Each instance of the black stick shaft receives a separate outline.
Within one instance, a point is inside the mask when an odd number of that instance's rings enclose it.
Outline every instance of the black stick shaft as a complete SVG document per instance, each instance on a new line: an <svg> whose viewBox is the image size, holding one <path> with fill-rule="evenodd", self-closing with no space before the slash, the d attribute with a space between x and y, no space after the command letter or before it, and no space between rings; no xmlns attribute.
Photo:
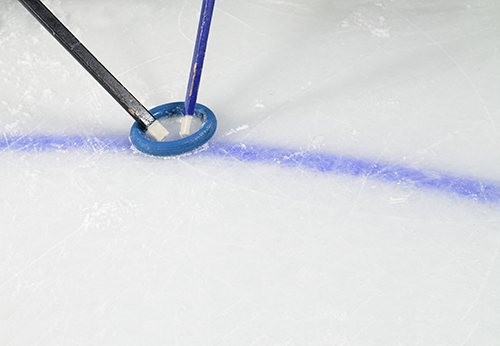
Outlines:
<svg viewBox="0 0 500 346"><path fill-rule="evenodd" d="M142 104L112 75L57 18L40 0L19 0L27 9L56 39L101 85L138 123L147 128L156 120Z"/></svg>

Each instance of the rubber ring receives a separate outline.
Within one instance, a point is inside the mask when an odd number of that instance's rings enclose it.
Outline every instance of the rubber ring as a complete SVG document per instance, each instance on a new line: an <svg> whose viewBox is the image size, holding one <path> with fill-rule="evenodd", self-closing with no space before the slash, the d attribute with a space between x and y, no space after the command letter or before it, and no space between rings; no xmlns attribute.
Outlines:
<svg viewBox="0 0 500 346"><path fill-rule="evenodd" d="M172 141L158 142L152 139L146 137L145 129L136 122L133 125L130 132L130 140L133 146L140 151L146 154L156 156L171 156L180 155L194 150L205 144L215 133L217 126L217 121L213 112L205 106L200 104L196 104L194 116L200 119L202 124L199 130L185 138ZM184 106L184 102L175 102L157 106L149 111L157 120L163 117L170 117L183 116Z"/></svg>

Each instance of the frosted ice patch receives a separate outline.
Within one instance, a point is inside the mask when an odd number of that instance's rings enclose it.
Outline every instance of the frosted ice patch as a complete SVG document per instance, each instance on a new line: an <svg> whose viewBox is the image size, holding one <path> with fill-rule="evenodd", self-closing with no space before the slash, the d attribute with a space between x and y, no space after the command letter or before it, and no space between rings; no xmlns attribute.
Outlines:
<svg viewBox="0 0 500 346"><path fill-rule="evenodd" d="M325 146L325 136L321 135L318 135L311 139L310 144L310 148L313 149L319 149Z"/></svg>
<svg viewBox="0 0 500 346"><path fill-rule="evenodd" d="M401 204L403 203L408 204L408 198L406 197L400 197L396 198L394 197L390 197L389 202L389 204Z"/></svg>
<svg viewBox="0 0 500 346"><path fill-rule="evenodd" d="M386 22L385 18L382 16L380 16L376 19L367 17L363 14L359 12L354 14L353 18L357 25L366 30L370 32L373 36L382 37L390 37L390 29Z"/></svg>
<svg viewBox="0 0 500 346"><path fill-rule="evenodd" d="M226 133L225 132L225 136L228 136L243 130L247 130L249 127L249 125L245 124L243 125L242 125L236 128L237 129L232 129Z"/></svg>
<svg viewBox="0 0 500 346"><path fill-rule="evenodd" d="M390 34L388 29L380 29L379 28L371 30L371 32L373 36L384 37L390 37Z"/></svg>

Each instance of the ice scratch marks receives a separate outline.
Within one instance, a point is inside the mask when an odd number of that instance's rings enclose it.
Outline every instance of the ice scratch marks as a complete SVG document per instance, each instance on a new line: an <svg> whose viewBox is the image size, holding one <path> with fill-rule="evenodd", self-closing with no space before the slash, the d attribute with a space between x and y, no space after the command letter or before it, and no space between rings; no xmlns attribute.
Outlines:
<svg viewBox="0 0 500 346"><path fill-rule="evenodd" d="M236 133L241 131L246 130L249 128L249 125L245 124L233 129L232 129L227 132L226 132L224 136L229 136Z"/></svg>
<svg viewBox="0 0 500 346"><path fill-rule="evenodd" d="M127 138L108 136L104 137L94 136L89 137L85 136L43 135L9 136L5 135L0 140L0 152L9 151L34 151L34 152L59 150L64 151L77 148L82 149L90 149L95 153L103 150L110 149L114 150L119 149L130 149L130 144Z"/></svg>
<svg viewBox="0 0 500 346"><path fill-rule="evenodd" d="M168 258L161 253L162 252L157 251L146 244L142 244L142 249L155 257L163 261L171 267L170 278L171 278L175 275L180 275L186 279L189 283L191 285L198 288L199 290L208 300L213 301L212 297L210 295L202 284L200 284L200 281L192 277L188 272L178 265L174 263ZM190 249L183 249L184 253L190 253Z"/></svg>
<svg viewBox="0 0 500 346"><path fill-rule="evenodd" d="M160 60L168 56L175 54L176 53L169 53L161 55L160 55L142 62L124 71L117 75L117 77L120 77L125 75L139 68L157 60Z"/></svg>
<svg viewBox="0 0 500 346"><path fill-rule="evenodd" d="M401 17L419 32L424 36L433 44L440 49L445 56L457 67L460 72L471 86L474 92L480 100L481 105L484 110L491 125L494 131L497 142L500 142L500 133L498 128L494 121L491 113L487 105L485 100L476 85L466 71L462 67L444 47L425 31L419 26L412 21L407 17L403 15L396 11L393 11Z"/></svg>
<svg viewBox="0 0 500 346"><path fill-rule="evenodd" d="M2 150L0 152L2 152L6 150L9 150L10 148L10 141L6 134L5 133L1 134L3 135L4 141L3 140L5 148Z"/></svg>
<svg viewBox="0 0 500 346"><path fill-rule="evenodd" d="M216 7L217 12L220 12L231 18L235 20L239 23L243 25L245 27L249 29L254 29L251 26L242 20L231 14L221 9L217 8Z"/></svg>
<svg viewBox="0 0 500 346"><path fill-rule="evenodd" d="M43 253L33 260L28 264L14 274L7 280L0 284L0 289L4 287L11 282L16 278L21 275L32 267L41 260L47 256L56 249L65 244L69 238L80 231L86 225L82 225L77 228L70 233L61 240L49 248Z"/></svg>
<svg viewBox="0 0 500 346"><path fill-rule="evenodd" d="M500 243L499 241L496 245L496 251L491 261L488 269L482 281L480 289L477 296L471 304L469 308L466 312L462 319L464 322L470 313L477 305L481 297L483 296L486 289L494 268L500 258L499 256L500 250Z"/></svg>
<svg viewBox="0 0 500 346"><path fill-rule="evenodd" d="M301 10L308 10L308 7L302 4L297 3L289 1L279 0L268 0L269 3L279 5L284 5L289 6L296 9Z"/></svg>
<svg viewBox="0 0 500 346"><path fill-rule="evenodd" d="M242 0L245 2L250 4L261 8L267 11L271 11L279 13L288 13L288 8L292 8L295 11L300 10L304 11L309 9L309 7L305 5L289 1L281 0L265 0L262 4L262 1L255 1Z"/></svg>
<svg viewBox="0 0 500 346"><path fill-rule="evenodd" d="M41 319L45 312L49 310L57 301L58 300L54 297L47 305L38 315L34 320L35 321L37 321ZM49 334L57 328L57 324L55 323L53 323L51 327L47 329L46 333L43 334L35 345L36 346L40 344Z"/></svg>
<svg viewBox="0 0 500 346"><path fill-rule="evenodd" d="M462 346L463 346L467 345L469 340L477 331L479 326L480 326L481 322L477 322L474 326L469 334L465 339L461 345Z"/></svg>
<svg viewBox="0 0 500 346"><path fill-rule="evenodd" d="M207 156L219 159L240 161L248 164L256 162L267 164L274 164L286 169L297 168L304 170L344 176L361 177L389 183L404 184L413 188L434 190L460 197L468 197L481 202L500 202L500 183L495 181L485 181L438 171L424 171L397 163L381 162L380 157L376 160L364 159L340 154L301 150L287 149L276 147L212 141L197 155ZM0 151L30 151L38 152L59 150L63 151L72 149L91 150L94 156L101 152L114 151L121 151L132 152L130 144L126 137L98 136L87 137L83 136L55 136L42 135L38 136L11 137L7 136L0 137Z"/></svg>
<svg viewBox="0 0 500 346"><path fill-rule="evenodd" d="M177 22L178 30L187 41L194 44L194 39L187 36L182 29L181 22L183 15L187 2L187 0L184 3L182 8L177 18Z"/></svg>
<svg viewBox="0 0 500 346"><path fill-rule="evenodd" d="M299 167L306 170L350 176L408 185L417 188L437 190L448 194L465 197L466 196L482 202L500 202L500 185L497 183L475 180L471 178L454 176L447 173L435 171L422 171L417 169L396 164L359 159L352 157L341 155L280 149L276 148L234 144L212 143L205 153L209 155L223 156L249 162L273 163L285 168L295 168Z"/></svg>

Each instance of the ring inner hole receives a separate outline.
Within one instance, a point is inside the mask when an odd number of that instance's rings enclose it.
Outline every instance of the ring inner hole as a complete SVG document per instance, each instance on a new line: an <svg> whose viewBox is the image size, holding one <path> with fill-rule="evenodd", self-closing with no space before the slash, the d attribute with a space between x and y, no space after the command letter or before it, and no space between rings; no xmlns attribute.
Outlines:
<svg viewBox="0 0 500 346"><path fill-rule="evenodd" d="M181 128L181 124L183 116L182 114L171 116L166 116L157 120L170 132L164 142L168 142L178 140L183 138L179 134ZM192 121L191 129L190 133L193 134L200 129L203 123L201 119L194 115ZM146 138L150 140L155 141L150 135L146 131Z"/></svg>

